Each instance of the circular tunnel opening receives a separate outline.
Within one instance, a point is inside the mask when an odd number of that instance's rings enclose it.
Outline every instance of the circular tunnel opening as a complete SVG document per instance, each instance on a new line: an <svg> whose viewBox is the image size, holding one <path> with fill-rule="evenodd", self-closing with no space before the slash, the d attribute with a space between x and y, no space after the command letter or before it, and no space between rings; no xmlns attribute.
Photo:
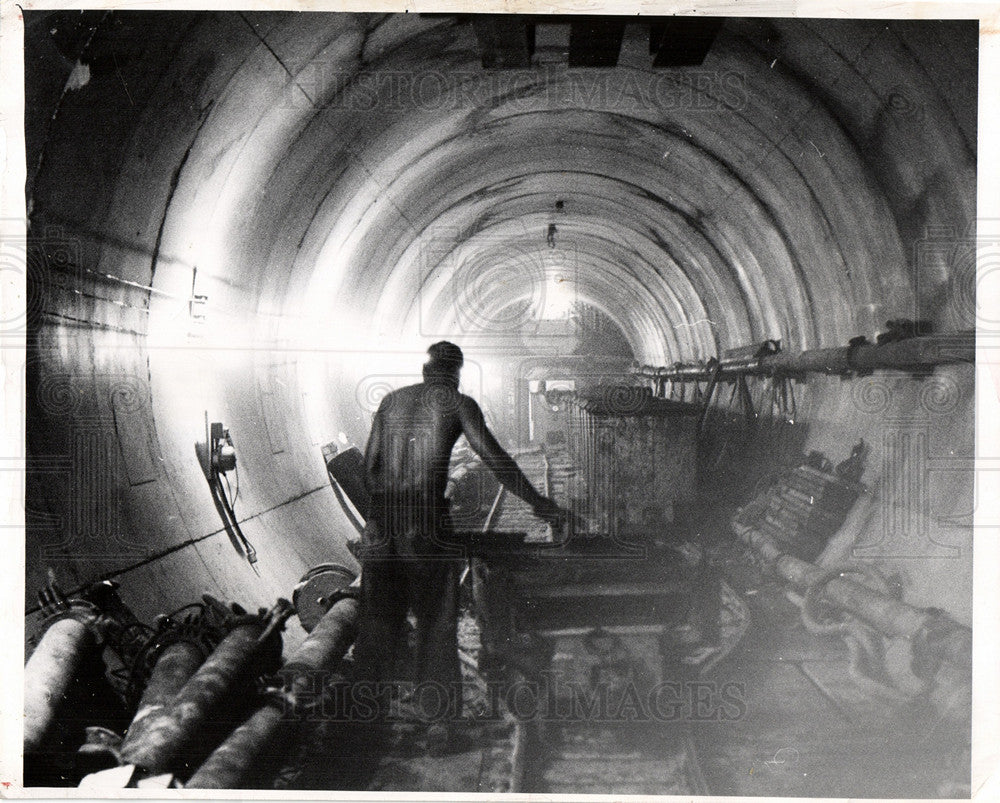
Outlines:
<svg viewBox="0 0 1000 803"><path fill-rule="evenodd" d="M27 600L29 637L45 616L33 595L54 574L66 589L111 579L140 621L182 607L203 591L251 610L288 596L305 571L328 562L359 568L349 548L359 513L326 471L330 456L365 449L375 412L387 393L419 381L428 345L449 339L466 352L461 389L475 400L507 451L534 453L573 393L679 405L691 415L695 491L682 505L652 500L634 518L674 517L704 549L731 537L729 519L789 467L854 465L862 492L839 547L850 561L874 566L907 605L940 608L964 626L971 622L971 482L968 471L928 472L935 459L972 460L974 367L965 361L859 369L849 360L875 346L908 349L926 335L967 339L975 324L976 135L976 26L959 22L720 18L705 36L665 18L554 18L400 14L30 11L25 14L29 267L27 400ZM236 453L221 497L209 493L213 442ZM801 353L813 356L808 368L776 374L759 366ZM827 370L815 354L845 348L847 370ZM299 645L306 635L292 618L285 643ZM744 366L743 376L713 372L721 363Z"/></svg>

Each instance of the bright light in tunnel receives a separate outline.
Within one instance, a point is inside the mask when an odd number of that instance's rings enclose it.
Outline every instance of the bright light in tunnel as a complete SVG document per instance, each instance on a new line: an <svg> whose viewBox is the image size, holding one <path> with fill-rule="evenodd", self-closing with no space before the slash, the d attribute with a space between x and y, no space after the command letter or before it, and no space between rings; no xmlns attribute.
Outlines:
<svg viewBox="0 0 1000 803"><path fill-rule="evenodd" d="M541 313L541 320L558 320L567 318L572 310L577 299L575 283L570 280L562 270L557 270L547 276L544 291L544 298Z"/></svg>
<svg viewBox="0 0 1000 803"><path fill-rule="evenodd" d="M199 302L196 308L189 300L170 300L150 306L147 343L150 349L180 349L217 350L228 353L225 359L230 362L241 358L240 352L248 352L252 347L254 333L247 315L220 309L211 309L207 301Z"/></svg>
<svg viewBox="0 0 1000 803"><path fill-rule="evenodd" d="M164 301L156 305L151 304L148 322L147 346L152 349L173 348L185 345L193 335L203 327L204 321L200 321L196 324L191 318L187 303L174 301L168 305Z"/></svg>

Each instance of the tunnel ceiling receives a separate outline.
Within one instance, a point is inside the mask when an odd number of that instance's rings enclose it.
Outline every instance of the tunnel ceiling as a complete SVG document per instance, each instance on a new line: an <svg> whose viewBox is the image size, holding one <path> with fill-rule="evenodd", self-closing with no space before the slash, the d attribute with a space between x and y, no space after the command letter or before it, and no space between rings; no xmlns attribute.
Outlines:
<svg viewBox="0 0 1000 803"><path fill-rule="evenodd" d="M357 345L430 327L450 331L463 312L487 326L495 311L541 291L545 272L567 267L577 299L600 306L617 320L642 358L655 362L709 355L725 346L774 336L801 348L853 335L862 310L910 301L909 259L884 182L898 177L873 174L861 121L839 120L818 88L863 82L876 116L890 114L895 104L946 104L913 82L923 70L891 25L865 25L868 49L895 44L893 71L872 74L841 46L859 47L848 23L818 24L729 20L699 68L651 69L644 26L629 25L616 70L584 69L484 70L472 24L449 16L229 15L219 19L170 16L161 23L173 37L154 36L163 53L117 55L129 29L149 21L116 14L96 28L89 50L108 49L118 68L63 96L61 115L75 104L90 104L104 81L127 91L127 120L104 120L123 141L114 161L135 175L112 175L113 164L99 166L110 183L95 209L106 225L126 213L157 230L154 258L125 278L182 298L202 291L218 317L276 316L276 330L322 332L330 316L347 315L366 330ZM930 173L952 165L961 131L946 107L934 131L916 136L896 120L898 149L935 142L941 164L906 168ZM470 249L480 261L523 280L492 283L488 292L459 286ZM817 50L802 64L771 58L790 40L803 51L802 39ZM149 191L144 215L134 184L169 180L166 215L162 197ZM40 172L32 197L46 196L45 178L64 186L63 163L58 171ZM79 224L81 210L38 208ZM544 234L549 223L557 225L557 249L547 249ZM116 73L142 66L131 87ZM150 171L165 160L175 168L161 177ZM617 310L609 288L623 291ZM79 200L62 191L62 205Z"/></svg>
<svg viewBox="0 0 1000 803"><path fill-rule="evenodd" d="M927 317L943 330L971 328L972 314L947 266L915 259L915 244L930 224L965 232L975 215L975 24L800 20L725 19L699 66L654 67L647 22L628 22L614 68L572 68L554 57L540 68L484 70L483 35L467 16L345 14L28 12L26 18L28 201L32 236L70 239L68 260L53 259L35 286L37 364L28 379L50 390L38 420L91 417L123 430L118 373L138 378L136 430L149 459L121 447L128 486L119 504L124 521L159 534L170 516L178 529L164 543L183 545L213 529L211 508L175 501L205 495L191 452L208 412L243 427L244 502L253 516L325 485L315 447L331 436L362 443L367 431L366 387L413 374L425 345L446 335L467 349L486 394L499 357L539 346L547 316L558 317L574 302L600 310L621 330L637 360L657 364L714 356L726 348L778 337L791 349L842 344L893 317ZM143 512L149 480L169 488L173 501ZM39 428L36 452L68 448L51 429ZM72 563L81 579L109 565L103 558ZM57 387L60 376L87 377L93 388ZM159 535L138 548L143 555L164 547Z"/></svg>

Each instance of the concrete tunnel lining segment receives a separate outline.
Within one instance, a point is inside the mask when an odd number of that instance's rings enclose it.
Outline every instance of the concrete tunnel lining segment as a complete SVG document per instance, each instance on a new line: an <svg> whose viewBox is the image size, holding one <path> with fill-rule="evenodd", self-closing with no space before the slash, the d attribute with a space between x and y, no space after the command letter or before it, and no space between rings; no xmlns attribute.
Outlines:
<svg viewBox="0 0 1000 803"><path fill-rule="evenodd" d="M123 572L139 615L151 616L201 590L259 605L287 592L306 567L331 558L351 562L339 542L351 531L328 492L317 444L340 434L362 444L367 426L355 389L368 375L408 375L419 362L421 311L454 327L447 281L422 285L424 245L437 226L462 234L427 274L466 252L498 260L517 245L533 260L545 257L544 223L556 220L560 248L579 255L577 295L611 316L642 363L707 358L722 349L773 336L797 347L836 345L914 310L950 331L971 326L974 314L947 265L922 263L915 248L929 225L967 233L974 217L974 75L969 75L969 26L944 25L953 52L923 48L924 30L912 23L731 20L699 75L740 77L730 85L686 83L639 70L516 75L502 83L483 76L471 29L448 19L269 15L169 14L155 17L114 12L75 55L94 66L88 85L56 95L65 69L49 59L42 19L28 20L29 94L52 119L28 138L32 233L62 230L72 243L68 280L44 277L29 388L64 377L65 406L30 396L29 452L38 458L94 448L110 456L100 509L84 506L64 528L42 522L29 527L29 595L54 561L67 586ZM260 579L234 558L209 501L193 453L206 410L231 426L241 460L240 514L267 567ZM866 428L878 440L878 417L864 418L836 382L818 382L808 389L813 444L828 449ZM906 576L915 599L969 618L971 569L942 564ZM458 80L428 83L440 93L363 108L350 95L366 91L361 75L422 71ZM27 493L53 516L84 490L77 479L34 477ZM933 424L965 441L972 402L972 375L955 370L960 403ZM525 299L524 287L496 285L481 297L486 320ZM204 334L191 341L191 291L208 296ZM139 381L138 404L126 410L114 395L128 377ZM124 48L117 70L107 68L109 55L140 32L147 45L142 54ZM613 111L572 106L600 90L617 99ZM891 410L914 404L920 388L895 386ZM972 498L965 480L953 479L935 497ZM675 107L642 102L668 86L680 89ZM964 532L931 520L940 537L964 546ZM301 94L320 64L325 71L314 94ZM413 302L422 286L433 288L427 304ZM85 421L94 428L85 443L75 431ZM567 201L558 220L551 204ZM489 374L491 354L478 355Z"/></svg>

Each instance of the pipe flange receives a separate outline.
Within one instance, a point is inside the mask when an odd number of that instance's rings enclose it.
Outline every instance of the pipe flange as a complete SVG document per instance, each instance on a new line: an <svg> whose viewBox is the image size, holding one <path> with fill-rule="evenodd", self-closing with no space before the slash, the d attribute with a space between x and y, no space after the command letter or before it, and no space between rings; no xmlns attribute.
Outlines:
<svg viewBox="0 0 1000 803"><path fill-rule="evenodd" d="M99 649L104 647L107 642L107 631L108 621L98 607L87 601L78 599L67 600L65 608L53 611L42 621L40 629L34 637L39 643L47 631L58 622L68 620L74 620L84 626L87 630L93 647Z"/></svg>
<svg viewBox="0 0 1000 803"><path fill-rule="evenodd" d="M311 632L331 608L339 601L349 598L359 599L360 588L351 586L358 574L341 564L330 563L316 566L304 575L293 591L292 603L302 625L306 632Z"/></svg>
<svg viewBox="0 0 1000 803"><path fill-rule="evenodd" d="M80 599L71 599L65 601L62 607L51 609L42 623L42 627L46 629L56 622L65 619L74 619L85 625L94 626L95 632L99 629L96 626L101 617L102 612L97 606L90 602Z"/></svg>
<svg viewBox="0 0 1000 803"><path fill-rule="evenodd" d="M60 588L54 579L50 579L46 586L40 589L37 594L41 610L45 617L42 623L43 632L56 622L65 619L71 618L91 628L97 637L103 637L98 624L103 612L101 607L89 599L78 597L68 598Z"/></svg>

